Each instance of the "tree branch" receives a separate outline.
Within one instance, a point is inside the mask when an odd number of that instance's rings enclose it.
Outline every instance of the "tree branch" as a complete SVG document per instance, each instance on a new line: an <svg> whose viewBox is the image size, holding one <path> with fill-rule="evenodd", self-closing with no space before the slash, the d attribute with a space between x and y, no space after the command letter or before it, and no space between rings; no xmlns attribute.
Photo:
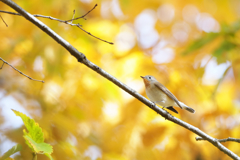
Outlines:
<svg viewBox="0 0 240 160"><path fill-rule="evenodd" d="M1 15L0 16L0 17L5 24L7 28L8 26L6 22L5 22Z"/></svg>
<svg viewBox="0 0 240 160"><path fill-rule="evenodd" d="M88 15L91 11L97 7L97 3L92 9L82 16L75 18L73 18L69 20L63 20L55 18L50 16L46 16L37 14L33 14L32 16L37 17L46 18L48 19L57 21L63 23L73 26L75 26L82 30L82 31L95 38L102 41L113 45L115 43L107 41L100 38L96 36L95 36L89 32L83 29L82 26L82 24L81 26L78 22L78 24L74 24L72 23L74 19L75 20L82 18L86 20L85 16ZM0 10L0 12L14 15L22 16L21 14L7 11L4 11ZM5 24L7 25L3 19L2 19ZM75 14L75 9L74 11L74 16Z"/></svg>
<svg viewBox="0 0 240 160"><path fill-rule="evenodd" d="M90 68L110 81L128 93L133 96L153 110L162 116L166 119L183 127L187 129L201 137L205 139L211 143L220 150L226 154L233 159L240 159L237 155L230 150L223 146L219 141L212 137L208 135L196 127L193 126L173 116L164 110L156 106L155 104L144 97L131 88L126 85L93 63L87 59L85 55L84 54L80 52L52 30L39 20L24 10L12 1L10 0L0 0L1 1L9 6L15 10L23 16L28 20L34 24L51 37L62 46L67 50L80 62Z"/></svg>
<svg viewBox="0 0 240 160"><path fill-rule="evenodd" d="M44 81L40 80L34 79L27 75L22 72L14 67L6 61L4 60L0 57L0 60L4 61L3 62L3 63L0 69L2 69L4 64L6 63L7 64L15 70L24 76L30 79L31 80L40 82L44 83Z"/></svg>
<svg viewBox="0 0 240 160"><path fill-rule="evenodd" d="M87 15L98 6L97 5L96 3L95 6L89 11L84 15L80 17L74 18L75 19L66 20L66 22L76 20L82 18L86 20L85 16Z"/></svg>
<svg viewBox="0 0 240 160"><path fill-rule="evenodd" d="M240 139L228 137L229 138L223 139L215 139L221 143L224 142L231 141L240 143ZM203 140L206 140L204 138L200 137L196 137L197 142L198 141Z"/></svg>

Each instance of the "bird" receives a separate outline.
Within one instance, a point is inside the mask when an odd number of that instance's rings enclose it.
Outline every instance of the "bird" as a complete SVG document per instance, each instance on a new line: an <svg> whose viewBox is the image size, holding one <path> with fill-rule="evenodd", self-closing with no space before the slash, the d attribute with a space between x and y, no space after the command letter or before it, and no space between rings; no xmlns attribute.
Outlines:
<svg viewBox="0 0 240 160"><path fill-rule="evenodd" d="M195 113L195 111L193 108L189 107L183 103L178 100L164 85L157 81L155 77L148 75L146 76L140 76L143 80L145 85L146 91L146 93L148 97L152 102L157 104L163 107L163 109L166 108L178 114L178 113L173 106L176 106L186 110L192 113Z"/></svg>

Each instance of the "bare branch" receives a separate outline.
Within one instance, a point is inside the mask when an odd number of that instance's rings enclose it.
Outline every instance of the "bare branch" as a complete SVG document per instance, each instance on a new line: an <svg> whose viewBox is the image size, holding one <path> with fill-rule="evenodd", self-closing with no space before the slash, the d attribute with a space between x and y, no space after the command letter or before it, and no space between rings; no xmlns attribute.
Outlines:
<svg viewBox="0 0 240 160"><path fill-rule="evenodd" d="M110 44L115 44L113 42L109 42L99 38L93 35L89 32L88 32L81 27L81 25L77 24L76 26L86 33L93 37L102 41Z"/></svg>
<svg viewBox="0 0 240 160"><path fill-rule="evenodd" d="M98 6L97 5L96 3L95 6L89 11L84 15L80 17L78 17L74 19L66 20L66 22L76 20L82 18L86 20L85 16L87 15Z"/></svg>
<svg viewBox="0 0 240 160"><path fill-rule="evenodd" d="M32 16L37 17L46 18L52 20L58 21L66 24L71 24L67 22L68 21L58 19L50 16L46 16L37 14L33 14ZM6 11L0 10L0 12L14 15L21 16L23 16L21 14L13 12Z"/></svg>
<svg viewBox="0 0 240 160"><path fill-rule="evenodd" d="M0 12L9 14L21 16L19 13L17 13L6 11L0 10Z"/></svg>
<svg viewBox="0 0 240 160"><path fill-rule="evenodd" d="M8 27L7 23L5 22L1 15L0 16L1 18L4 23L5 23L6 27Z"/></svg>
<svg viewBox="0 0 240 160"><path fill-rule="evenodd" d="M1 70L4 64L5 64L3 60L3 62L2 67L0 68Z"/></svg>
<svg viewBox="0 0 240 160"><path fill-rule="evenodd" d="M4 60L0 57L0 60L4 61L3 62L3 63L0 69L2 69L4 64L6 63L7 64L11 67L18 72L31 80L40 82L44 83L44 81L40 80L34 79L27 75L22 72L14 67L6 61Z"/></svg>
<svg viewBox="0 0 240 160"><path fill-rule="evenodd" d="M89 32L88 32L82 28L82 24L81 26L78 22L78 24L73 24L73 22L72 24L73 20L76 20L82 18L86 20L84 17L92 11L97 5L97 3L93 8L84 15L80 17L75 18L73 19L73 18L69 20L63 20L55 18L50 16L46 16L37 14L33 14L34 17L48 18L48 19L57 21L63 23L73 26L75 26L79 28L86 33L91 36L97 39L102 41L113 45L115 43L107 41L102 39L95 36ZM14 15L22 16L21 14L12 12L4 11L0 10L0 12ZM74 9L73 16L74 18L75 13L75 11Z"/></svg>
<svg viewBox="0 0 240 160"><path fill-rule="evenodd" d="M75 14L75 9L73 12L73 16L71 22L72 24Z"/></svg>
<svg viewBox="0 0 240 160"><path fill-rule="evenodd" d="M215 139L221 143L224 142L231 141L235 142L240 143L240 139L228 137L229 138L223 139ZM201 137L196 137L196 141L205 140L207 140Z"/></svg>
<svg viewBox="0 0 240 160"><path fill-rule="evenodd" d="M90 68L110 81L128 93L133 96L153 110L159 114L166 119L181 126L203 138L207 140L224 153L226 154L233 159L239 160L240 159L237 155L227 148L214 138L208 135L196 127L193 126L173 116L166 111L158 107L152 102L147 99L138 93L134 90L123 83L90 61L88 60L84 54L80 52L52 30L47 26L39 20L32 15L27 12L20 7L14 2L10 0L0 0L15 10L22 15L28 20L34 24L51 37L58 43L71 53L70 54L74 56L78 61Z"/></svg>

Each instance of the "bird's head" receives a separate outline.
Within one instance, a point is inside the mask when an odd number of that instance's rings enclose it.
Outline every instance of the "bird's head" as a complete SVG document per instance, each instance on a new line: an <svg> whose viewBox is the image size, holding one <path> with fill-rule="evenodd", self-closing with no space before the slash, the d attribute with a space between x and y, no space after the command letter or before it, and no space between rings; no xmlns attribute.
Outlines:
<svg viewBox="0 0 240 160"><path fill-rule="evenodd" d="M151 82L156 82L157 80L152 76L148 75L146 76L141 76L139 77L143 78L144 84L147 86L149 86Z"/></svg>

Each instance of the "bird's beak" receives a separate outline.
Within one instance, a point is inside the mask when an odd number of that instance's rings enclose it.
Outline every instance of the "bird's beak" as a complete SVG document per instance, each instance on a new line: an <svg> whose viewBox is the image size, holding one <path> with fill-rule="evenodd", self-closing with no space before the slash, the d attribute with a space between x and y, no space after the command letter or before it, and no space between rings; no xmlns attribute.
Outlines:
<svg viewBox="0 0 240 160"><path fill-rule="evenodd" d="M143 79L145 86L148 86L149 85L149 81L143 76L139 76Z"/></svg>

